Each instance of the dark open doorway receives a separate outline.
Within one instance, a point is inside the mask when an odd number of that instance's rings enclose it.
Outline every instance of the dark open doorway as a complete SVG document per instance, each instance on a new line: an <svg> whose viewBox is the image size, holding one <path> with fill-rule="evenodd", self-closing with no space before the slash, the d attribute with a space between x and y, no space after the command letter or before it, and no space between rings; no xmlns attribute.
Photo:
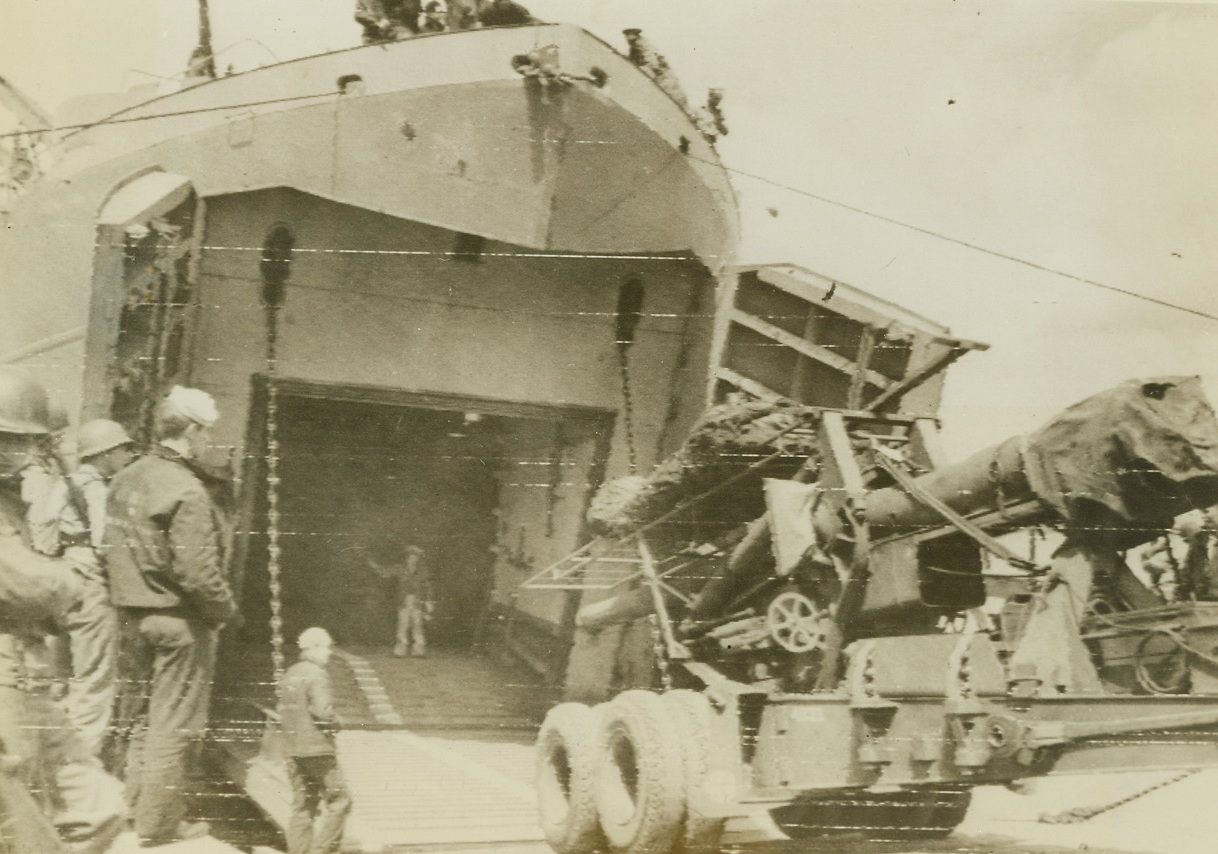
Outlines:
<svg viewBox="0 0 1218 854"><path fill-rule="evenodd" d="M392 582L369 565L368 557L381 564L394 545L420 545L433 585L434 617L427 627L429 651L447 661L485 648L516 653L534 625L541 630L530 668L560 648L569 595L559 591L526 600L515 587L534 570L517 562L526 554L534 563L553 559L542 549L569 550L579 535L587 499L600 481L613 413L587 407L528 404L388 389L278 380L275 409L278 458L281 629L289 662L294 637L307 626L325 626L342 646L380 669L393 648L396 613ZM232 640L227 676L241 681L240 696L248 696L250 684L269 685L272 629L267 527L269 486L265 457L268 399L265 381L258 378L252 396L241 513L233 565L246 625Z"/></svg>
<svg viewBox="0 0 1218 854"><path fill-rule="evenodd" d="M500 427L492 417L471 420L463 412L289 396L280 399L280 508L282 521L284 620L288 637L311 624L327 627L340 644L378 645L392 643L396 613L392 582L373 568L393 562L393 551L409 544L423 548L423 565L431 580L435 609L428 631L432 645L469 649L474 643L490 590L498 484L494 474L502 455L495 445Z"/></svg>

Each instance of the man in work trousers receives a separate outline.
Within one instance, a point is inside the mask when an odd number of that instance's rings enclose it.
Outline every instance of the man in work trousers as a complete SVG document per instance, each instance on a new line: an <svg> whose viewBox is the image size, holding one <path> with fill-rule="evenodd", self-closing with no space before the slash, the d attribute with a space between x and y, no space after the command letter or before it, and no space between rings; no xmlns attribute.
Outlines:
<svg viewBox="0 0 1218 854"><path fill-rule="evenodd" d="M333 706L329 676L325 668L331 656L333 640L323 628L305 629L299 637L300 660L286 671L280 684L279 712L292 790L292 813L286 832L288 854L332 854L338 850L346 820L352 804L336 755L335 733L339 722Z"/></svg>
<svg viewBox="0 0 1218 854"><path fill-rule="evenodd" d="M106 851L122 829L126 813L121 784L103 771L52 696L53 681L47 658L46 636L59 628L80 597L80 580L64 560L46 556L32 548L25 503L21 500L21 472L37 463L40 442L49 433L47 398L42 387L9 368L0 367L0 850L17 854L69 851L90 854Z"/></svg>
<svg viewBox="0 0 1218 854"><path fill-rule="evenodd" d="M214 400L204 391L175 387L155 411L154 434L158 442L153 451L117 474L111 482L105 539L112 600L119 612L120 722L131 728L126 765L127 796L133 812L136 833L145 847L208 834L207 822L186 822L183 790L188 750L205 731L219 628L236 616L235 602L222 570L217 512L193 464L208 442L208 430L219 418Z"/></svg>
<svg viewBox="0 0 1218 854"><path fill-rule="evenodd" d="M82 581L82 594L79 604L69 612L67 623L71 663L71 678L68 691L68 713L94 755L100 754L111 719L115 695L115 654L117 621L101 556L107 508L108 482L134 459L133 442L122 426L112 420L98 419L82 425L77 434L77 455L81 464L65 478L65 500L61 515L60 536L64 549L63 554Z"/></svg>

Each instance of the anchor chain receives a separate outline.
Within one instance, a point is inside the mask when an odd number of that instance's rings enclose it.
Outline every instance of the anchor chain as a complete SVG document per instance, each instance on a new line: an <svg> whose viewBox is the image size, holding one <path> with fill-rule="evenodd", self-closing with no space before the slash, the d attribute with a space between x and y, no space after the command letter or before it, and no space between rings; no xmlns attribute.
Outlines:
<svg viewBox="0 0 1218 854"><path fill-rule="evenodd" d="M1077 807L1057 813L1042 813L1037 821L1048 824L1074 824L1084 822L1095 816L1113 810L1162 788L1172 785L1198 773L1200 769L1191 769L1182 772L1175 776L1134 792L1129 795L1106 804Z"/></svg>
<svg viewBox="0 0 1218 854"><path fill-rule="evenodd" d="M661 686L664 691L672 690L672 678L668 650L660 626L660 619L655 613L649 616L654 657L659 674Z"/></svg>
<svg viewBox="0 0 1218 854"><path fill-rule="evenodd" d="M637 474L638 465L634 427L634 407L629 366L628 348L618 345L618 349L623 402L623 415L629 465L629 471L631 475Z"/></svg>
<svg viewBox="0 0 1218 854"><path fill-rule="evenodd" d="M277 436L277 416L278 394L276 382L279 303L266 302L266 353L267 399L265 437L265 456L267 487L267 505L268 569L270 600L271 653L275 685L279 686L285 667L282 602L279 490L279 444Z"/></svg>

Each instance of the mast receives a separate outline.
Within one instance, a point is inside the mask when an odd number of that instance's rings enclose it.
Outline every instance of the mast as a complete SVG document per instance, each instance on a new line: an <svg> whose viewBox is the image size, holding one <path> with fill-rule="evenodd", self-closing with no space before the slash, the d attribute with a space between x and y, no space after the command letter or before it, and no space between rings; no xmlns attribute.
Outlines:
<svg viewBox="0 0 1218 854"><path fill-rule="evenodd" d="M198 42L192 51L188 62L187 77L199 77L209 79L216 79L216 74L214 54L212 48L212 39L209 7L208 0L198 0L199 17L198 32Z"/></svg>

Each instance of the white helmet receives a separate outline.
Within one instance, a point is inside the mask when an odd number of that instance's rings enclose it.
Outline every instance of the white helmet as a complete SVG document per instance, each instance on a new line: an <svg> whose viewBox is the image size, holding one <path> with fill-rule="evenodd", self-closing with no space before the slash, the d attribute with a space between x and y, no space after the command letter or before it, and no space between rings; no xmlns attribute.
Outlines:
<svg viewBox="0 0 1218 854"><path fill-rule="evenodd" d="M298 648L302 650L332 646L333 640L329 633L323 628L319 627L312 627L304 630L298 638L297 643Z"/></svg>
<svg viewBox="0 0 1218 854"><path fill-rule="evenodd" d="M77 458L84 460L118 447L133 444L133 441L122 426L116 422L106 419L96 419L86 423L79 428L77 435Z"/></svg>

